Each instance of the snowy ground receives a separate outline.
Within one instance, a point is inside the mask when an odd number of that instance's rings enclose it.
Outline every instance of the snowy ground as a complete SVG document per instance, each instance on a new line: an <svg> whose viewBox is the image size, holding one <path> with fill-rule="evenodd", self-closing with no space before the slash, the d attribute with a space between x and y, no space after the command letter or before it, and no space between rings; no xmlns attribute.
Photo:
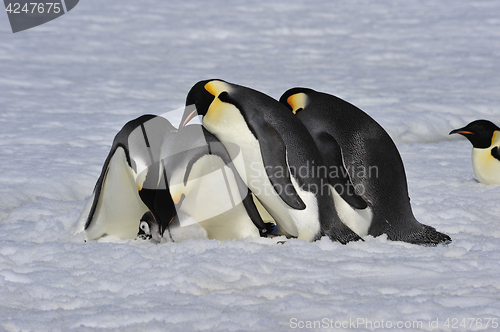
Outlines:
<svg viewBox="0 0 500 332"><path fill-rule="evenodd" d="M381 330L399 325L414 330L498 330L500 322L500 187L480 184L474 179L470 159L471 146L464 138L447 136L449 131L481 117L500 124L500 2L495 0L473 1L442 0L374 1L231 1L109 1L85 0L63 17L36 28L12 35L6 13L0 16L0 331L59 331L95 329L104 331L277 330L298 330L320 320L319 330ZM276 98L292 86L304 86L338 95L365 110L383 125L397 142L406 167L412 206L418 219L453 237L452 245L428 248L368 237L365 242L343 246L325 239L312 244L292 239L279 246L272 240L225 242L195 240L159 245L137 241L83 243L83 235L73 235L75 224L100 172L114 136L125 122L144 113L160 114L183 105L186 93L196 81L215 77L258 89Z"/></svg>

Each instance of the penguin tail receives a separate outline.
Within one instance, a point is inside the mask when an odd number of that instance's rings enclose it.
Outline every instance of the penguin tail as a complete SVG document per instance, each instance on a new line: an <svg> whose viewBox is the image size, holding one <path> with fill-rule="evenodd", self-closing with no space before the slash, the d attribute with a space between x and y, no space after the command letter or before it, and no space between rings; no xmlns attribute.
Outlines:
<svg viewBox="0 0 500 332"><path fill-rule="evenodd" d="M333 241L339 242L344 245L350 242L361 241L365 241L361 237L351 230L351 229L341 222L337 222L332 228L327 231L325 235L326 235Z"/></svg>
<svg viewBox="0 0 500 332"><path fill-rule="evenodd" d="M413 228L404 233L391 231L392 230L387 231L388 239L395 241L402 241L414 244L426 246L436 246L440 244L446 245L451 244L452 240L448 235L439 232L434 228L430 226L419 224L419 227Z"/></svg>

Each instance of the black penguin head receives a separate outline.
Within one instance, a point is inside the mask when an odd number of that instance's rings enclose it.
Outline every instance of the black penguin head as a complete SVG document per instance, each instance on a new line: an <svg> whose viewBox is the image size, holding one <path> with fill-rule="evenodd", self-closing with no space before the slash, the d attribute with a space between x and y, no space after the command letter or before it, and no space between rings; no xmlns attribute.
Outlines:
<svg viewBox="0 0 500 332"><path fill-rule="evenodd" d="M161 146L164 140L171 134L177 131L170 121L163 117L154 115L143 115L126 123L120 131L116 134L113 144L114 147L120 146L124 148L128 164L132 169L137 177L136 181L139 187L143 187L142 183L148 171L149 166L155 162Z"/></svg>
<svg viewBox="0 0 500 332"><path fill-rule="evenodd" d="M477 120L470 123L465 127L453 130L449 133L450 135L457 133L462 135L466 137L472 144L474 148L478 148L482 149L490 147L492 143L493 136L495 131L500 131L500 128L493 123L487 120Z"/></svg>
<svg viewBox="0 0 500 332"><path fill-rule="evenodd" d="M296 87L288 90L281 96L279 101L295 114L297 114L303 110L307 106L308 100L308 94L314 91L307 88Z"/></svg>
<svg viewBox="0 0 500 332"><path fill-rule="evenodd" d="M126 123L122 128L116 135L113 142L113 146L122 146L125 151L127 162L132 169L137 173L137 168L134 160L131 158L130 153L129 141L130 137L136 130L139 127L144 123L148 121L152 120L157 117L154 115L147 114L141 116Z"/></svg>
<svg viewBox="0 0 500 332"><path fill-rule="evenodd" d="M207 90L206 86L209 82L216 81L223 81L221 80L205 80L197 83L192 87L187 96L186 101L186 109L181 121L181 127L182 127L188 124L190 120L198 115L205 116L211 104L216 96Z"/></svg>

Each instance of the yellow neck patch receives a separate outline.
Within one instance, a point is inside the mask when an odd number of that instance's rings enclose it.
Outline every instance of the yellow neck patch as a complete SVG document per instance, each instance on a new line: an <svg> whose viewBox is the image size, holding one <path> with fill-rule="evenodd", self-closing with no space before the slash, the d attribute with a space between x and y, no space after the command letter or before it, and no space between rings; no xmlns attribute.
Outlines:
<svg viewBox="0 0 500 332"><path fill-rule="evenodd" d="M295 115L297 111L297 110L301 108L304 109L307 103L307 95L303 93L297 93L287 98L287 103L292 107L292 111Z"/></svg>
<svg viewBox="0 0 500 332"><path fill-rule="evenodd" d="M211 94L216 97L221 93L229 90L229 86L227 83L220 81L214 80L209 82L203 87Z"/></svg>
<svg viewBox="0 0 500 332"><path fill-rule="evenodd" d="M492 138L491 145L490 147L496 146L500 146L500 133L497 129L496 131L494 131Z"/></svg>

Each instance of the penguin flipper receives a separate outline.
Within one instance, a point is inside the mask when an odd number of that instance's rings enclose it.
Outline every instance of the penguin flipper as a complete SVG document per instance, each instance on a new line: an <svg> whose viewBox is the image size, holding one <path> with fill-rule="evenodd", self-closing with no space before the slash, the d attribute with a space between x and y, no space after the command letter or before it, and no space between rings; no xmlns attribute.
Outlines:
<svg viewBox="0 0 500 332"><path fill-rule="evenodd" d="M246 210L250 218L254 224L258 229L261 237L266 237L274 232L276 225L275 223L268 223L264 222L253 200L253 195L248 188L248 195L244 198L243 203Z"/></svg>
<svg viewBox="0 0 500 332"><path fill-rule="evenodd" d="M264 163L267 175L274 189L285 203L291 207L298 210L304 210L306 206L295 189L291 181L291 175L288 166L286 154L286 147L282 139L276 129L268 124L266 123L258 129L266 132L265 135L261 135L259 139Z"/></svg>
<svg viewBox="0 0 500 332"><path fill-rule="evenodd" d="M346 202L355 209L364 209L368 207L366 201L354 191L354 187L347 171L343 163L341 148L335 139L330 134L323 132L317 136L315 141L326 165L333 169L327 169L327 176L330 184L342 198Z"/></svg>
<svg viewBox="0 0 500 332"><path fill-rule="evenodd" d="M279 133L272 126L265 122L263 122L258 129L261 135L258 134L260 147L265 168L268 178L276 192L285 203L294 209L300 210L304 210L306 206L295 189L291 181L291 176L286 157L286 147Z"/></svg>
<svg viewBox="0 0 500 332"><path fill-rule="evenodd" d="M275 191L285 203L293 209L304 210L306 206L295 189L291 181L289 168L288 167L286 153L286 147L284 142L278 131L261 117L254 117L250 119L246 118L247 124L250 130L258 140L266 173ZM237 100L233 99L227 92L222 92L218 97L222 102L226 102L235 105L238 109L242 109Z"/></svg>
<svg viewBox="0 0 500 332"><path fill-rule="evenodd" d="M274 228L274 223L265 223L258 211L253 200L252 193L239 174L236 169L225 146L211 134L203 128L204 133L211 153L220 157L233 173L238 187L239 194L245 209L248 215L254 224L259 230L260 236L267 236L270 230Z"/></svg>

